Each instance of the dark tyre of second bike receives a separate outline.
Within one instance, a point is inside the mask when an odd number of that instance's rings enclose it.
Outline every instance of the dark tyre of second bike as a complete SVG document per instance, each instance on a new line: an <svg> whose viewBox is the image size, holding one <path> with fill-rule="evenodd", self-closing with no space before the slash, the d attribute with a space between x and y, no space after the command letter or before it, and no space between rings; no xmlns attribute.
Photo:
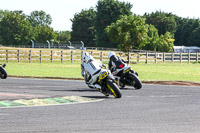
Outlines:
<svg viewBox="0 0 200 133"><path fill-rule="evenodd" d="M0 65L0 78L2 79L6 79L7 78L7 74L6 70L2 67Z"/></svg>
<svg viewBox="0 0 200 133"><path fill-rule="evenodd" d="M121 98L122 95L121 92L118 86L116 85L116 83L113 81L112 80L108 80L106 81L107 86L110 86L110 88L108 87L108 88L110 92L115 98ZM110 89L110 88L112 88ZM112 90L111 90L112 89Z"/></svg>
<svg viewBox="0 0 200 133"><path fill-rule="evenodd" d="M129 77L133 82L135 82L135 84L133 84L133 87L136 89L141 89L142 87L142 83L138 76L137 76L134 74L130 74Z"/></svg>

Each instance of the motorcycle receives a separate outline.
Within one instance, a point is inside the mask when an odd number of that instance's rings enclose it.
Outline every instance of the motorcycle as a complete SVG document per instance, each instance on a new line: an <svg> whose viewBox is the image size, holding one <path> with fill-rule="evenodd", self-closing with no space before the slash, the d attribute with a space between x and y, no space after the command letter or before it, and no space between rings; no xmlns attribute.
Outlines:
<svg viewBox="0 0 200 133"><path fill-rule="evenodd" d="M109 70L103 68L96 72L98 74L97 81L95 83L95 87L92 87L88 86L91 88L95 88L102 93L107 96L112 95L116 98L121 98L122 95L120 90L117 84L116 84L113 76Z"/></svg>
<svg viewBox="0 0 200 133"><path fill-rule="evenodd" d="M122 89L126 86L124 85L132 86L136 89L141 89L142 87L142 83L138 76L138 74L134 72L128 64L123 64L124 66L119 69L115 69L117 70L112 73L114 75L116 84L121 88L119 89Z"/></svg>
<svg viewBox="0 0 200 133"><path fill-rule="evenodd" d="M6 79L7 77L7 73L5 69L6 64L2 64L4 65L0 64L0 78L2 79Z"/></svg>

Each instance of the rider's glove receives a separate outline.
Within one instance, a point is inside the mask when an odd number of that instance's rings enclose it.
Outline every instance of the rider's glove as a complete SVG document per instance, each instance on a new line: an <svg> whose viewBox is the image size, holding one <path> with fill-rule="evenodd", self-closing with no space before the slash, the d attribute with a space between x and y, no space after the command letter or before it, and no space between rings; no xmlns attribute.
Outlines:
<svg viewBox="0 0 200 133"><path fill-rule="evenodd" d="M102 67L106 68L106 65L104 64L102 64Z"/></svg>

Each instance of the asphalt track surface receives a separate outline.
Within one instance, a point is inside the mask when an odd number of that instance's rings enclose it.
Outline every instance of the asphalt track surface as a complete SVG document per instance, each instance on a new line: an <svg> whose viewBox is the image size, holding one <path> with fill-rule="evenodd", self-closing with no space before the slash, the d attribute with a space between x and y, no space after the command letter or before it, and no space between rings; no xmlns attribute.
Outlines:
<svg viewBox="0 0 200 133"><path fill-rule="evenodd" d="M9 78L5 80L0 80L0 100L11 100L23 98L34 98L57 97L74 95L100 99L102 101L76 104L68 104L52 106L23 107L9 108L0 108L0 133L90 133L166 133L200 133L200 87L171 86L163 85L143 85L142 90L135 90L130 87L122 90L122 98L116 99L111 96L107 97L96 91L88 88L83 81L57 80L31 79L25 79Z"/></svg>

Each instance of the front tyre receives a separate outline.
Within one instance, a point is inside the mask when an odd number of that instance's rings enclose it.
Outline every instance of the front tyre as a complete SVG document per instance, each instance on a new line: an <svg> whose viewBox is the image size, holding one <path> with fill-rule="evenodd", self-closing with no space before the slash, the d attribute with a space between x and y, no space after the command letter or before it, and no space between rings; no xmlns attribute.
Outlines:
<svg viewBox="0 0 200 133"><path fill-rule="evenodd" d="M116 98L121 98L122 95L120 89L119 88L114 81L110 80L107 80L106 83L108 90L108 92L114 96Z"/></svg>
<svg viewBox="0 0 200 133"><path fill-rule="evenodd" d="M7 74L6 70L2 67L0 65L0 78L2 79L6 79L7 78Z"/></svg>
<svg viewBox="0 0 200 133"><path fill-rule="evenodd" d="M134 74L129 74L129 79L130 77L131 81L135 82L135 85L133 82L133 87L136 89L141 89L142 87L142 83L138 76L137 76Z"/></svg>

